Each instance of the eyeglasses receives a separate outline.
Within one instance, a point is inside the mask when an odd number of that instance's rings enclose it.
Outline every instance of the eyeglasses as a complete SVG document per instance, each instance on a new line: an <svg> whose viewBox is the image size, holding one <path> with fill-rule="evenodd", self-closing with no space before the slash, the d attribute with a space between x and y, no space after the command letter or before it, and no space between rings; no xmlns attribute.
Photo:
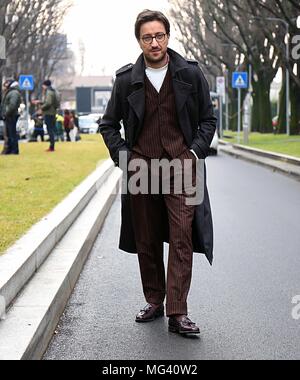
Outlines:
<svg viewBox="0 0 300 380"><path fill-rule="evenodd" d="M163 33L157 33L157 34L153 36L149 35L146 35L141 38L144 43L147 44L152 44L154 38L159 43L164 42L165 38L167 34Z"/></svg>

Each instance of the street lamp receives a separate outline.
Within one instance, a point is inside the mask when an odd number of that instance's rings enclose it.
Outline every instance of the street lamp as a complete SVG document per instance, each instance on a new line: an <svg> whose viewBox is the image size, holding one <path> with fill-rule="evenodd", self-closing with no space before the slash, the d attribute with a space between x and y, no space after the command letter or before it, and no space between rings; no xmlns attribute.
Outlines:
<svg viewBox="0 0 300 380"><path fill-rule="evenodd" d="M286 134L290 136L290 130L289 109L290 101L289 90L290 92L289 85L289 67L288 69L289 61L289 55L290 57L289 48L289 24L284 20L280 18L272 17L265 17L267 18L259 17L254 17L255 20L264 20L281 22L285 25L286 31ZM298 24L298 19L300 24L300 22L299 18L298 16L297 24Z"/></svg>

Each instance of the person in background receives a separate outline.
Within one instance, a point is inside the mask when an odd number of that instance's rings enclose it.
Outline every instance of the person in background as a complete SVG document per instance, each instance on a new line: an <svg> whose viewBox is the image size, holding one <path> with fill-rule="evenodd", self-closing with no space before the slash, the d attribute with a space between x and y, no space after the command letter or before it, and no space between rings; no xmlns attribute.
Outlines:
<svg viewBox="0 0 300 380"><path fill-rule="evenodd" d="M1 152L1 156L2 155L6 154L8 146L8 140L6 128L5 121L3 124L3 138L4 142L3 143L3 147ZM2 113L3 102L1 102L0 111L0 120L3 120L4 122L4 117ZM4 94L6 90L5 83L3 83L2 88L3 94Z"/></svg>
<svg viewBox="0 0 300 380"><path fill-rule="evenodd" d="M64 118L61 114L59 111L56 116L56 137L58 142L59 140L63 142L64 140Z"/></svg>
<svg viewBox="0 0 300 380"><path fill-rule="evenodd" d="M30 141L37 141L39 135L41 139L41 141L44 141L44 122L42 110L40 108L36 110L36 111L32 116L33 121L34 119L34 126L33 139Z"/></svg>
<svg viewBox="0 0 300 380"><path fill-rule="evenodd" d="M64 113L64 127L66 134L66 138L69 143L71 140L70 135L71 127L70 123L71 117L70 111L69 110L65 110Z"/></svg>
<svg viewBox="0 0 300 380"><path fill-rule="evenodd" d="M51 80L45 80L42 85L43 93L43 101L38 100L33 102L33 104L41 104L41 109L43 112L45 124L46 124L48 133L49 134L50 144L49 148L45 151L50 152L55 152L55 130L56 116L57 108L59 108L59 103L58 96L56 92L52 86Z"/></svg>
<svg viewBox="0 0 300 380"><path fill-rule="evenodd" d="M71 116L73 119L74 126L75 132L74 130L75 137L75 141L77 141L81 140L79 126L79 120L78 116L77 116L75 111L71 111Z"/></svg>
<svg viewBox="0 0 300 380"><path fill-rule="evenodd" d="M5 125L5 135L6 139L4 144L4 148L1 154L14 154L19 155L19 149L17 132L16 128L19 115L18 110L21 103L21 95L18 82L13 79L9 79L4 82L3 88L4 90L4 96L2 102L2 117L4 121Z"/></svg>

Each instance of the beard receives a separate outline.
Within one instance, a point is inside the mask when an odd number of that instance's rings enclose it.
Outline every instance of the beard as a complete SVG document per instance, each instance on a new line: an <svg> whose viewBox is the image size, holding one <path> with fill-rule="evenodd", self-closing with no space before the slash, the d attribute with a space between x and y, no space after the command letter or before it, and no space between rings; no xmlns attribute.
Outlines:
<svg viewBox="0 0 300 380"><path fill-rule="evenodd" d="M164 52L160 51L161 54L159 56L155 57L153 57L153 56L149 54L145 54L146 61L150 63L154 63L157 64L163 62L166 58L167 52ZM155 53L155 50L154 51Z"/></svg>

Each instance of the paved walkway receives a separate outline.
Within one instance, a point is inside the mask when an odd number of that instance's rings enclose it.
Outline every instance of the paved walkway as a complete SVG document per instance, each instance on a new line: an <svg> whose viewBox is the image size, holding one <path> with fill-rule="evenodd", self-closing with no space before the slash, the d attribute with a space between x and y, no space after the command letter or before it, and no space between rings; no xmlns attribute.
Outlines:
<svg viewBox="0 0 300 380"><path fill-rule="evenodd" d="M117 248L120 218L120 201L116 201L106 221L58 327L57 331L46 354L44 359L222 359L300 359L300 320L292 319L292 298L300 292L300 236L299 232L300 218L300 183L288 177L270 170L221 153L218 157L207 158L208 181L215 227L215 263L211 268L203 255L194 255L193 279L189 299L190 316L200 325L202 332L199 338L184 338L167 331L167 319L163 318L148 324L138 324L134 322L135 315L145 303L141 289L137 260L136 256L120 252Z"/></svg>

